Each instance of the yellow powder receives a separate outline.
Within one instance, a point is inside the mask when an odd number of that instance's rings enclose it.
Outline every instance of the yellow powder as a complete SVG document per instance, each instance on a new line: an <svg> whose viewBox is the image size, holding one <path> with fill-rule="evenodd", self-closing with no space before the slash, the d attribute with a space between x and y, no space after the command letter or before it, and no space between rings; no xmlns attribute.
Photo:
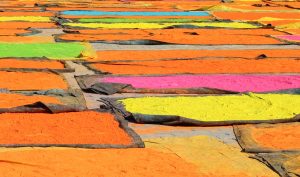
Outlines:
<svg viewBox="0 0 300 177"><path fill-rule="evenodd" d="M4 16L0 17L0 22L16 21L20 21L33 22L49 22L52 20L48 17L36 16Z"/></svg>
<svg viewBox="0 0 300 177"><path fill-rule="evenodd" d="M248 154L241 152L240 149L230 145L225 144L215 138L206 136L196 136L192 137L160 138L155 139L151 139L145 140L146 148L151 148L163 152L168 153L175 154L180 157L184 160L191 163L195 164L197 168L199 175L203 177L231 176L231 177L235 176L236 177L240 176L247 177L277 177L278 175L266 166L258 161L254 159L249 158Z"/></svg>
<svg viewBox="0 0 300 177"><path fill-rule="evenodd" d="M300 29L300 22L295 22L297 23L293 23L284 25L277 26L276 29Z"/></svg>
<svg viewBox="0 0 300 177"><path fill-rule="evenodd" d="M300 95L276 94L250 94L248 95L237 95L215 96L181 97L153 97L131 98L120 100L124 105L127 111L134 113L157 115L175 115L202 121L220 121L243 120L269 120L276 119L291 118L300 113Z"/></svg>
<svg viewBox="0 0 300 177"><path fill-rule="evenodd" d="M66 25L74 27L96 28L100 28L117 29L126 29L130 28L147 29L157 29L164 28L175 25L183 25L186 23L114 23L110 24L106 23L65 23L65 25ZM192 25L200 27L211 27L230 28L241 28L239 29L246 28L259 28L259 26L252 24L240 22L203 22L199 23L187 23L188 25Z"/></svg>

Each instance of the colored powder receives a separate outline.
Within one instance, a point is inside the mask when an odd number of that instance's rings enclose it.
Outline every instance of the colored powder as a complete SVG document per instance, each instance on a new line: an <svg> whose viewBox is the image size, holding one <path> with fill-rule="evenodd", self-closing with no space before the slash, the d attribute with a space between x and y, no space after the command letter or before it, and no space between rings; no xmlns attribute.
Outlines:
<svg viewBox="0 0 300 177"><path fill-rule="evenodd" d="M295 22L297 23L293 23L284 25L277 26L276 29L300 29L300 22Z"/></svg>
<svg viewBox="0 0 300 177"><path fill-rule="evenodd" d="M26 34L31 33L31 31L23 29L0 29L0 36L14 36L22 34Z"/></svg>
<svg viewBox="0 0 300 177"><path fill-rule="evenodd" d="M209 16L209 14L208 12L200 11L180 12L137 12L131 11L133 12L113 12L101 11L97 11L83 10L79 11L73 10L69 10L71 11L63 11L62 14L65 15L74 15L81 16L79 15L94 16Z"/></svg>
<svg viewBox="0 0 300 177"><path fill-rule="evenodd" d="M97 60L102 61L134 60L149 60L172 59L177 59L181 58L182 59L203 58L208 57L211 59L231 57L254 59L259 56L263 54L269 57L292 58L297 58L299 55L299 49L272 49L250 50L245 50L163 50L163 52L160 50L121 50L107 51L109 50L101 51L97 51Z"/></svg>
<svg viewBox="0 0 300 177"><path fill-rule="evenodd" d="M300 42L300 35L282 35L280 36L274 36L274 37L285 40L293 42Z"/></svg>
<svg viewBox="0 0 300 177"><path fill-rule="evenodd" d="M157 29L169 27L175 25L192 25L198 27L206 27L227 28L248 28L250 29L255 28L259 28L260 26L252 24L241 22L201 22L199 23L187 23L189 24L184 23L180 24L181 23L114 23L110 24L106 23L65 23L64 25L75 27L95 28L99 28L120 29L128 29L132 28L145 29L154 29L159 28Z"/></svg>
<svg viewBox="0 0 300 177"><path fill-rule="evenodd" d="M0 107L3 108L11 108L25 105L30 104L32 104L36 102L50 103L55 104L62 104L58 99L54 97L38 95L32 96L27 96L19 94L12 94L4 93L0 93Z"/></svg>
<svg viewBox="0 0 300 177"><path fill-rule="evenodd" d="M19 162L17 163L3 163L0 167L1 175L9 177L20 177L20 173L24 176L31 176L38 177L53 176L68 177L74 176L88 177L142 177L160 177L172 175L172 177L180 177L184 176L193 177L201 177L197 174L195 165L186 162L179 157L172 153L165 153L146 148L112 149L89 149L67 148L19 148L15 149L3 149L0 153L0 157L3 162Z"/></svg>
<svg viewBox="0 0 300 177"><path fill-rule="evenodd" d="M100 29L70 30L71 33L60 35L59 39L70 41L79 41L104 42L113 43L117 41L138 40L152 40L164 42L174 44L202 44L209 45L207 44L218 45L241 44L280 44L284 42L282 42L268 36L273 35L281 35L286 34L272 29L234 29L236 30L228 29L223 29L217 28L206 30L208 29L182 29L184 28L176 29L112 29L98 28ZM247 36L247 40L245 40L245 36ZM134 55L130 57L134 57Z"/></svg>
<svg viewBox="0 0 300 177"><path fill-rule="evenodd" d="M58 61L40 60L27 60L9 59L0 59L0 68L23 68L40 69L65 69L64 64Z"/></svg>
<svg viewBox="0 0 300 177"><path fill-rule="evenodd" d="M124 104L127 111L134 113L154 115L174 115L201 121L207 121L211 122L218 121L258 120L263 120L286 119L291 118L300 113L300 95L276 94L251 94L247 95L237 95L215 96L207 96L185 97L181 96L177 97L153 97L131 98L119 100Z"/></svg>
<svg viewBox="0 0 300 177"><path fill-rule="evenodd" d="M38 90L59 89L67 89L68 87L67 83L66 83L62 77L56 74L48 72L12 72L0 71L0 88L6 88L10 90Z"/></svg>
<svg viewBox="0 0 300 177"><path fill-rule="evenodd" d="M177 75L173 76L138 76L108 77L110 76L99 79L100 82L116 83L131 84L133 87L138 88L162 89L169 88L199 88L203 87L220 89L241 92L260 92L280 90L296 88L300 88L300 76L296 75L283 75L279 76L271 75L197 75Z"/></svg>
<svg viewBox="0 0 300 177"><path fill-rule="evenodd" d="M20 43L0 43L0 58L12 57L25 58L41 58L45 57L49 59L58 59L62 60L73 59L79 58L82 53L86 50L86 46L82 44L78 43L30 43L26 44Z"/></svg>
<svg viewBox="0 0 300 177"><path fill-rule="evenodd" d="M0 18L0 22L15 21L20 21L35 22L49 22L52 20L48 17L36 16L8 16L10 17L1 16Z"/></svg>
<svg viewBox="0 0 300 177"><path fill-rule="evenodd" d="M101 113L90 111L84 112L75 112L54 114L38 113L5 113L0 115L0 128L1 132L0 139L0 144L5 144L9 145L18 144L103 144L128 145L132 144L132 140L123 129L120 128L118 123L112 114L108 113Z"/></svg>
<svg viewBox="0 0 300 177"><path fill-rule="evenodd" d="M178 73L187 74L185 73L194 74L209 74L224 73L228 74L247 73L300 73L300 60L294 59L267 59L259 60L237 59L212 59L210 60L185 60L155 61L133 62L115 62L107 64L103 64L99 63L91 64L91 66L98 70L107 72L115 74L180 74Z"/></svg>
<svg viewBox="0 0 300 177"><path fill-rule="evenodd" d="M277 124L273 126L265 127L250 127L251 129L251 136L258 145L258 146L275 149L278 150L294 150L299 149L300 151L300 124L298 123L293 123L289 124Z"/></svg>
<svg viewBox="0 0 300 177"><path fill-rule="evenodd" d="M17 41L22 41L23 44L32 43L48 43L55 42L53 38L54 37L40 36L0 36L0 44L5 42L6 43L15 43Z"/></svg>
<svg viewBox="0 0 300 177"><path fill-rule="evenodd" d="M97 18L99 19L91 18L82 18L78 20L78 22L83 23L185 23L198 22L202 22L207 20L205 19L184 19L170 18L152 19L134 18Z"/></svg>
<svg viewBox="0 0 300 177"><path fill-rule="evenodd" d="M182 138L178 137L174 138L165 138L149 139L145 140L146 148L153 148L159 151L168 153L175 154L184 160L191 163L195 164L199 173L201 177L220 177L218 176L236 177L240 176L247 177L261 176L268 177L277 177L278 175L266 166L258 161L254 159L249 158L249 155L240 151L240 149L223 143L215 138L210 137L206 136L196 136L192 137L186 137Z"/></svg>
<svg viewBox="0 0 300 177"><path fill-rule="evenodd" d="M216 11L212 13L214 14L212 15L219 19L223 19L238 20L245 20L256 21L260 19L265 17L276 18L287 19L291 19L291 17L294 19L300 19L300 13L296 12L256 12L232 12L234 11L228 12Z"/></svg>
<svg viewBox="0 0 300 177"><path fill-rule="evenodd" d="M0 29L20 29L37 28L57 28L56 24L55 23L45 22L15 22L11 21L13 22L1 22L0 25Z"/></svg>

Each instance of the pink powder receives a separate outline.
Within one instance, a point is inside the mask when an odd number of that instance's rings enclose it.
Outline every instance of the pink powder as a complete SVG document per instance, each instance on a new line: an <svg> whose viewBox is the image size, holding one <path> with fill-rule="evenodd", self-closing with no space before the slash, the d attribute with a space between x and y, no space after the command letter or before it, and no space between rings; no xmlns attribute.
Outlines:
<svg viewBox="0 0 300 177"><path fill-rule="evenodd" d="M275 37L277 37L277 38L286 40L295 41L300 41L300 35L280 35Z"/></svg>
<svg viewBox="0 0 300 177"><path fill-rule="evenodd" d="M288 89L296 88L300 88L300 75L283 75L279 76L271 75L175 75L171 76L150 76L152 77L139 76L105 77L99 80L102 82L111 83L117 83L130 84L136 88L158 89L167 88L196 88L203 87L214 88L233 91L244 92L250 91L253 92L261 92Z"/></svg>

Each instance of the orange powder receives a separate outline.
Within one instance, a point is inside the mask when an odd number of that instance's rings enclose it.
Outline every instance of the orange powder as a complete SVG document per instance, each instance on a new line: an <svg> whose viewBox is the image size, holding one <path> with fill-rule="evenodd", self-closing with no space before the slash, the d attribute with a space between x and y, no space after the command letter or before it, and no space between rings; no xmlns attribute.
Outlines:
<svg viewBox="0 0 300 177"><path fill-rule="evenodd" d="M65 69L64 64L58 61L40 60L27 60L9 59L0 59L0 68L26 68L43 69Z"/></svg>
<svg viewBox="0 0 300 177"><path fill-rule="evenodd" d="M128 50L112 51L107 50L105 51L97 51L97 60L102 61L126 60L148 60L171 59L185 59L194 58L209 57L212 59L217 58L236 57L253 59L260 55L264 54L268 57L281 57L285 58L292 57L299 57L299 49L277 49L269 50L264 50L162 50L132 50L126 51Z"/></svg>
<svg viewBox="0 0 300 177"><path fill-rule="evenodd" d="M37 102L41 101L40 102L56 104L62 104L57 98L48 96L37 95L33 96L29 96L18 94L12 94L4 93L0 93L0 108L11 108L25 105L30 104Z"/></svg>
<svg viewBox="0 0 300 177"><path fill-rule="evenodd" d="M0 114L0 128L1 132L0 139L0 144L73 144L98 144L131 145L132 140L126 132L118 126L119 124L111 113L101 113L90 111L86 112L77 112L53 114L35 113L32 114L28 113L8 113Z"/></svg>
<svg viewBox="0 0 300 177"><path fill-rule="evenodd" d="M0 29L0 36L14 36L18 34L23 34L30 33L30 31L23 29Z"/></svg>
<svg viewBox="0 0 300 177"><path fill-rule="evenodd" d="M291 123L289 124L277 124L273 126L269 127L265 127L251 128L251 134L253 139L261 146L269 148L276 149L285 150L300 149L300 124L298 123Z"/></svg>
<svg viewBox="0 0 300 177"><path fill-rule="evenodd" d="M56 74L48 72L14 72L0 71L0 88L6 88L10 90L37 90L58 89L66 89L69 87L66 83L63 79L63 78Z"/></svg>
<svg viewBox="0 0 300 177"><path fill-rule="evenodd" d="M111 64L103 64L99 63L91 64L91 66L97 70L104 72L107 72L115 74L167 74L190 73L200 74L225 73L300 73L300 60L288 59L267 59L259 60L237 59L224 60L222 59L213 59L211 60L190 60L156 61L132 62L115 62Z"/></svg>
<svg viewBox="0 0 300 177"><path fill-rule="evenodd" d="M227 44L278 44L283 43L270 37L263 35L266 33L269 35L273 34L284 33L266 29L268 30L245 30L211 29L210 30L204 29L191 30L183 29L173 29L169 30L165 29L166 30L100 30L84 30L78 31L82 34L65 34L60 36L60 39L71 41L112 41L141 40L141 39L148 40L154 40L168 43L181 44L205 44L209 45L212 44L216 45Z"/></svg>
<svg viewBox="0 0 300 177"><path fill-rule="evenodd" d="M0 12L0 16L54 16L54 13L50 12L38 12L22 11L15 11L11 12L7 11L8 12Z"/></svg>
<svg viewBox="0 0 300 177"><path fill-rule="evenodd" d="M216 18L221 19L240 20L257 20L264 17L281 18L285 19L289 19L293 18L296 19L300 19L300 13L296 12L228 12L216 11L212 13Z"/></svg>
<svg viewBox="0 0 300 177"><path fill-rule="evenodd" d="M36 28L56 28L58 27L54 24L56 23L39 22L0 22L0 29L19 29Z"/></svg>
<svg viewBox="0 0 300 177"><path fill-rule="evenodd" d="M93 177L142 177L166 177L172 175L172 177L180 177L184 176L193 177L197 177L196 170L196 166L186 162L181 158L174 154L159 152L158 151L146 148L141 149L94 149L48 148L36 148L32 149L20 148L15 150L0 152L1 164L0 169L2 177L19 177L21 173L24 176L29 176L40 177L51 176L68 177L72 176Z"/></svg>
<svg viewBox="0 0 300 177"><path fill-rule="evenodd" d="M0 36L0 42L12 42L16 43L14 42L29 43L45 43L54 42L53 37L49 37L33 36Z"/></svg>

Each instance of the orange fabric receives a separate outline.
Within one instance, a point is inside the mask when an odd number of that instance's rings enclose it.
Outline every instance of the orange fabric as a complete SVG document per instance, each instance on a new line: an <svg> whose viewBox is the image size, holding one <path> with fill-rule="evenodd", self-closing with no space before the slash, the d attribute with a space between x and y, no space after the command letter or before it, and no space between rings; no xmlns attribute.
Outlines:
<svg viewBox="0 0 300 177"><path fill-rule="evenodd" d="M1 132L0 139L0 144L107 144L128 145L132 144L132 141L125 131L119 127L119 124L111 113L101 113L89 111L86 112L75 112L54 114L36 113L8 113L0 114L0 128Z"/></svg>
<svg viewBox="0 0 300 177"><path fill-rule="evenodd" d="M142 177L166 177L172 175L172 177L180 177L184 176L193 177L199 177L196 172L196 166L186 162L175 154L173 153L165 153L146 148L142 148L138 149L134 148L130 149L92 149L58 148L35 148L31 149L19 148L15 150L0 152L0 158L3 163L0 167L1 175L7 177L19 177L21 173L24 176L41 177L50 176L69 177L73 176L90 177Z"/></svg>
<svg viewBox="0 0 300 177"><path fill-rule="evenodd" d="M64 64L58 61L39 60L27 60L9 59L0 59L0 68L26 68L43 69L65 69Z"/></svg>
<svg viewBox="0 0 300 177"><path fill-rule="evenodd" d="M12 11L14 12L0 12L0 16L54 16L54 13L50 12L34 12L18 11L20 12L16 11Z"/></svg>
<svg viewBox="0 0 300 177"><path fill-rule="evenodd" d="M0 29L0 36L14 36L18 34L23 34L30 33L30 31L23 29Z"/></svg>
<svg viewBox="0 0 300 177"><path fill-rule="evenodd" d="M283 57L281 58L295 57L293 58L299 57L299 49L274 49L269 50L264 50L162 50L128 50L112 51L97 51L97 60L101 61L134 60L148 60L171 59L184 59L195 58L208 57L212 59L231 57L247 58L252 59L256 58L260 55L264 54L268 57Z"/></svg>
<svg viewBox="0 0 300 177"><path fill-rule="evenodd" d="M0 29L19 29L36 28L56 28L58 27L54 24L56 23L39 22L0 22Z"/></svg>
<svg viewBox="0 0 300 177"><path fill-rule="evenodd" d="M201 74L210 73L208 74L217 73L300 73L300 60L286 59L267 59L259 60L237 59L225 60L221 59L207 60L190 60L156 61L132 62L115 62L111 64L100 64L102 63L91 64L92 67L98 70L103 72L107 72L115 74L167 74L190 73Z"/></svg>
<svg viewBox="0 0 300 177"><path fill-rule="evenodd" d="M296 12L226 12L216 11L212 14L217 18L221 19L240 20L257 20L264 17L280 18L289 19L293 18L296 19L300 19L300 13Z"/></svg>
<svg viewBox="0 0 300 177"><path fill-rule="evenodd" d="M142 39L155 40L169 43L184 44L216 44L214 45L223 44L279 44L283 42L277 40L270 37L266 37L265 34L271 35L278 34L278 33L282 34L282 32L278 32L273 30L267 29L238 30L220 29L198 29L194 30L180 29L171 29L169 30L166 29L162 30L79 30L80 34L65 34L60 36L60 39L74 41L99 41L103 40L107 41L122 40L138 40Z"/></svg>
<svg viewBox="0 0 300 177"><path fill-rule="evenodd" d="M32 36L0 36L0 42L12 42L29 43L38 43L49 42L47 43L51 42L55 42L54 41L52 37L48 37Z"/></svg>
<svg viewBox="0 0 300 177"><path fill-rule="evenodd" d="M11 108L25 105L30 104L32 104L36 102L50 103L55 104L62 104L57 98L48 96L42 96L38 95L32 96L27 96L19 94L14 94L0 93L0 108Z"/></svg>
<svg viewBox="0 0 300 177"><path fill-rule="evenodd" d="M14 72L0 71L0 88L6 88L10 90L37 90L58 89L66 89L69 87L68 86L64 80L60 76L53 73L39 72Z"/></svg>

